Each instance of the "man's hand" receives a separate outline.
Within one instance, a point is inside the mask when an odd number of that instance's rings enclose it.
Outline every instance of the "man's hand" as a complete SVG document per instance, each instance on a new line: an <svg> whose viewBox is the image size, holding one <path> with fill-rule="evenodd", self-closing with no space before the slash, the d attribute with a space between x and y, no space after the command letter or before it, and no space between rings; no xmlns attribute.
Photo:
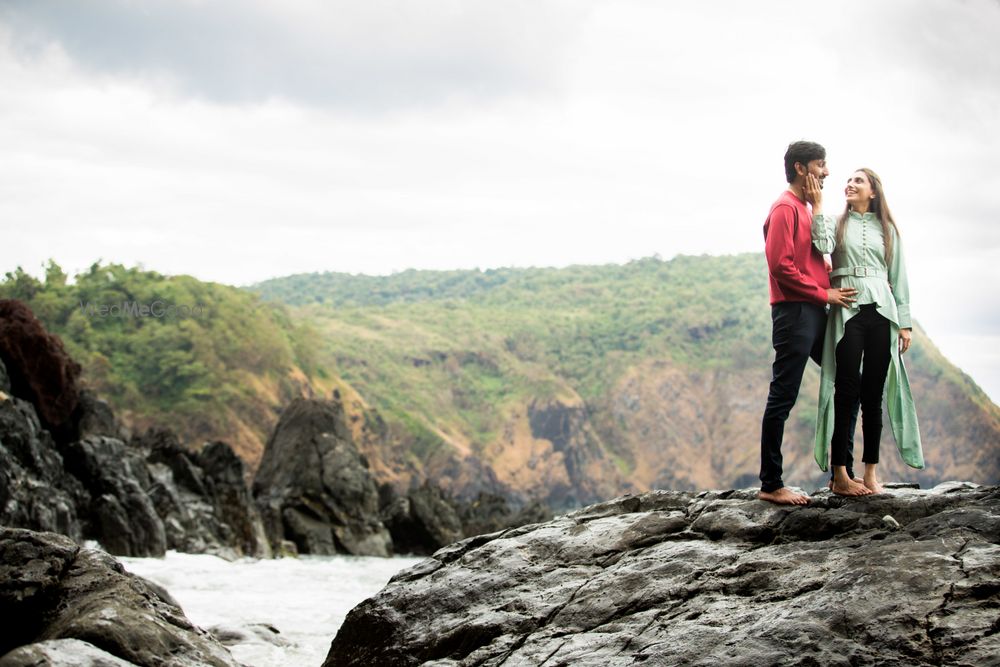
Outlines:
<svg viewBox="0 0 1000 667"><path fill-rule="evenodd" d="M818 178L812 174L807 174L804 186L804 194L806 199L812 206L812 211L814 215L822 213L822 187Z"/></svg>
<svg viewBox="0 0 1000 667"><path fill-rule="evenodd" d="M850 308L852 303L856 301L856 297L858 290L854 288L831 288L827 290L827 303L840 306L846 308Z"/></svg>
<svg viewBox="0 0 1000 667"><path fill-rule="evenodd" d="M905 353L911 345L912 333L911 329L900 329L899 334L899 348L900 354Z"/></svg>

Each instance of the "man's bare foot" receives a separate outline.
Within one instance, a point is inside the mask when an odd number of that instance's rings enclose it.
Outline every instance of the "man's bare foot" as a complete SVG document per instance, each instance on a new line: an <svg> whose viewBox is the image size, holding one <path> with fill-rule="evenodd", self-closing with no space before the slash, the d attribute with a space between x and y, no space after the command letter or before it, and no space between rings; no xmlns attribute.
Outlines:
<svg viewBox="0 0 1000 667"><path fill-rule="evenodd" d="M872 494L881 494L885 493L885 489L878 480L878 479L874 477L870 479L864 479L863 482L864 486L872 492Z"/></svg>
<svg viewBox="0 0 1000 667"><path fill-rule="evenodd" d="M807 496L797 493L786 487L782 487L772 492L760 491L758 495L759 499L782 505L805 505L809 503L809 499Z"/></svg>
<svg viewBox="0 0 1000 667"><path fill-rule="evenodd" d="M847 480L843 483L839 482L835 480L832 484L831 489L834 494L844 496L858 496L871 495L872 491L863 484L853 480Z"/></svg>

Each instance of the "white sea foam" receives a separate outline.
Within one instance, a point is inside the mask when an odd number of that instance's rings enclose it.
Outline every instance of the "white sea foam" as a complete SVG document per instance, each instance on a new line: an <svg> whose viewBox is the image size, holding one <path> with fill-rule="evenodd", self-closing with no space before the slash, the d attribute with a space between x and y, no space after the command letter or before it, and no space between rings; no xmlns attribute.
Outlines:
<svg viewBox="0 0 1000 667"><path fill-rule="evenodd" d="M120 558L126 569L163 586L177 599L190 621L203 628L219 625L241 628L260 622L276 627L291 645L283 647L259 640L251 640L229 647L236 660L253 667L319 667L325 658L331 642L350 609L382 588L393 574L420 561L412 557L381 558L345 556L314 556L269 560L243 560L231 562L212 556L168 552L165 558Z"/></svg>

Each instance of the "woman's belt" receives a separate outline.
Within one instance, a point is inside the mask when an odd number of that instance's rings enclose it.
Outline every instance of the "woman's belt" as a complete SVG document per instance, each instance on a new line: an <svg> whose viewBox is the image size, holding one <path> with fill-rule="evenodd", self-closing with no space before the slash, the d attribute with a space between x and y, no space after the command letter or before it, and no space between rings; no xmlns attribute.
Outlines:
<svg viewBox="0 0 1000 667"><path fill-rule="evenodd" d="M864 277L870 277L887 279L887 271L873 267L861 266L847 267L834 269L830 274L830 278L843 276Z"/></svg>

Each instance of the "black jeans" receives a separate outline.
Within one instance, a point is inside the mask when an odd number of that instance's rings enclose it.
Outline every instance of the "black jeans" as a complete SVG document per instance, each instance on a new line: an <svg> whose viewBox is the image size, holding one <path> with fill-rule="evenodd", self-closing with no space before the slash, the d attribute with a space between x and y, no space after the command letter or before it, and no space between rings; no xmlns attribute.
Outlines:
<svg viewBox="0 0 1000 667"><path fill-rule="evenodd" d="M860 400L864 445L863 462L873 464L879 463L879 450L882 427L882 397L888 369L891 361L891 323L877 311L876 304L860 305L859 313L846 322L843 338L837 345L836 353L837 367L835 381L834 408L834 427L831 444L831 465L847 465L849 450L848 436L855 430L850 418L851 409Z"/></svg>
<svg viewBox="0 0 1000 667"><path fill-rule="evenodd" d="M780 302L772 306L772 343L775 353L771 381L761 429L761 463L760 478L762 491L771 492L784 486L781 447L785 422L796 401L804 371L808 361L811 357L817 364L821 363L827 316L824 306L805 302ZM853 478L852 453L848 447L848 472ZM855 405L851 431L856 423L857 409ZM848 441L853 442L853 434Z"/></svg>

